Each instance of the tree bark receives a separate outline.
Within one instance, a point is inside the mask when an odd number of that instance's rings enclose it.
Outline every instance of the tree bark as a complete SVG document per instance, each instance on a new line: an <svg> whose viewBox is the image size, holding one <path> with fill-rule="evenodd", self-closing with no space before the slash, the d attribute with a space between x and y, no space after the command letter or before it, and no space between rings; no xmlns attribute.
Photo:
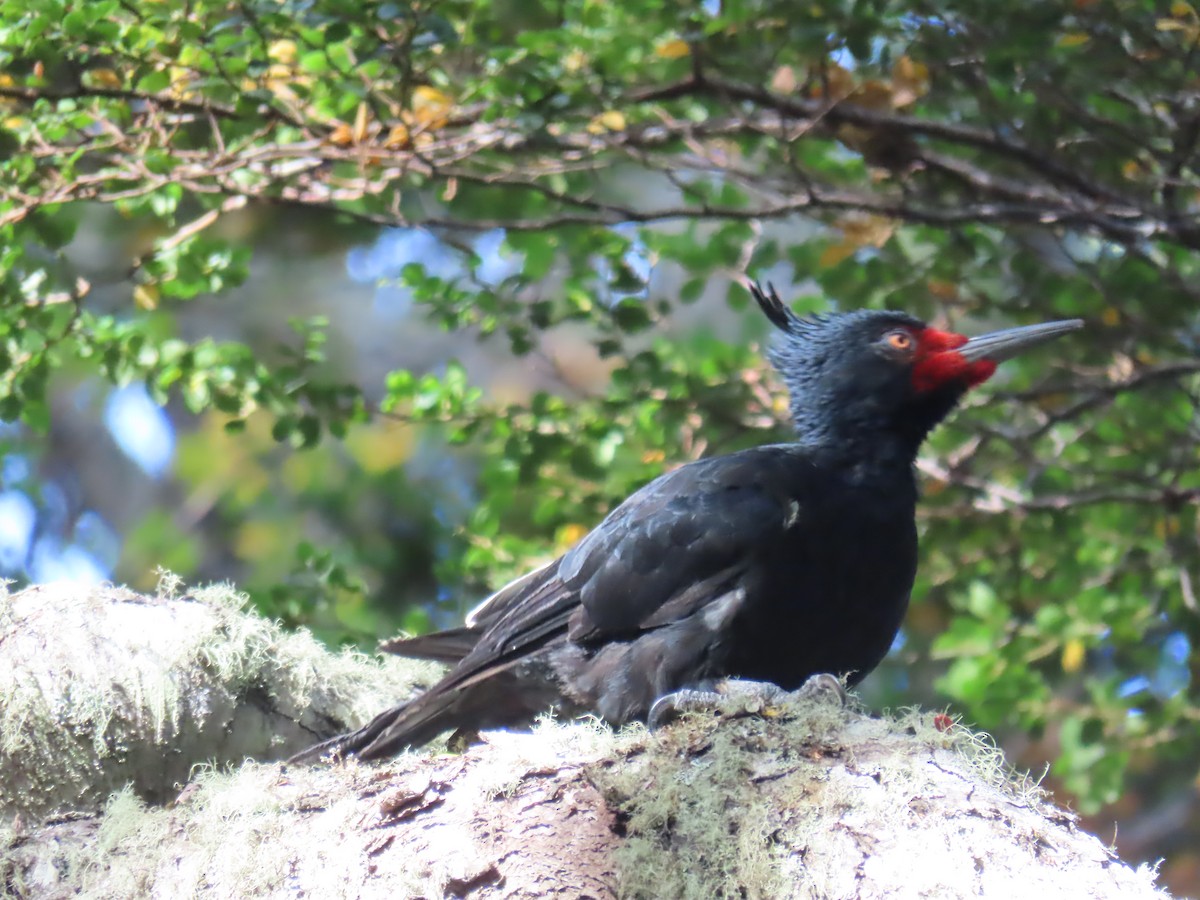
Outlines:
<svg viewBox="0 0 1200 900"><path fill-rule="evenodd" d="M111 793L129 783L146 800L159 803L175 795L197 762L238 763L245 759L280 759L364 720L378 708L409 695L438 675L436 666L393 658L373 661L358 653L331 653L306 633L288 633L275 623L242 611L246 598L221 585L179 596L168 584L154 597L119 588L92 589L65 583L30 588L0 600L0 822L18 815L29 821L58 812L97 810Z"/></svg>
<svg viewBox="0 0 1200 900"><path fill-rule="evenodd" d="M387 764L291 767L269 762L229 763L252 744L261 758L295 750L293 735L308 740L357 721L412 689L414 670L322 653L306 635L303 652L288 653L289 638L271 623L231 608L227 591L176 599L48 586L0 600L0 737L4 738L0 795L10 824L0 829L0 887L15 897L641 897L801 897L1014 896L1163 897L1149 868L1130 869L1026 779L1011 774L991 741L940 716L915 712L894 719L796 697L764 710L735 707L691 715L654 734L637 727L615 734L598 722L542 723L530 733L492 733L463 753L406 754ZM218 660L244 656L248 643L258 646L258 680L217 678ZM127 674L136 668L141 683L178 686L178 703L138 703ZM200 771L174 799L164 777L213 756L228 762ZM166 650L189 642L197 622L213 621L198 675L193 654ZM70 702L80 671L89 675L91 716L81 718ZM333 671L342 679L318 715L319 681ZM55 753L68 753L72 764L58 769L69 789L54 784ZM278 685L308 684L307 706ZM28 688L34 683L46 702L35 715ZM355 706L350 684L372 694ZM132 784L96 806L123 778ZM26 763L20 748L34 748L37 764Z"/></svg>

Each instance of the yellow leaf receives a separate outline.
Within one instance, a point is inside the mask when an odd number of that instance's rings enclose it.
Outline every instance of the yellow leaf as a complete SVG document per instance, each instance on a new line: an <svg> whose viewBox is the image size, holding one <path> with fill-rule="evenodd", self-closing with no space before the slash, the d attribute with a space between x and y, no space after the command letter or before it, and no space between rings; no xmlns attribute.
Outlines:
<svg viewBox="0 0 1200 900"><path fill-rule="evenodd" d="M927 289L931 295L942 301L950 301L958 298L958 288L953 282L937 279L931 279L927 284Z"/></svg>
<svg viewBox="0 0 1200 900"><path fill-rule="evenodd" d="M1038 408L1046 412L1053 412L1062 408L1067 404L1070 399L1070 395L1060 392L1041 394L1034 402Z"/></svg>
<svg viewBox="0 0 1200 900"><path fill-rule="evenodd" d="M1106 370L1106 374L1111 382L1118 383L1129 379L1135 370L1135 360L1127 354L1120 352L1115 352Z"/></svg>
<svg viewBox="0 0 1200 900"><path fill-rule="evenodd" d="M369 108L365 102L359 104L353 123L337 123L330 132L326 140L333 145L344 147L354 145L361 145L367 142L372 135L378 136L380 129L379 124L371 120Z"/></svg>
<svg viewBox="0 0 1200 900"><path fill-rule="evenodd" d="M1083 32L1070 32L1060 35L1056 40L1056 45L1061 48L1071 48L1080 46L1089 42L1091 37Z"/></svg>
<svg viewBox="0 0 1200 900"><path fill-rule="evenodd" d="M611 131L623 131L626 127L626 120L625 116L622 112L615 110L610 110L603 113L599 116L600 123L607 129Z"/></svg>
<svg viewBox="0 0 1200 900"><path fill-rule="evenodd" d="M137 284L133 290L133 298L136 306L140 309L148 311L156 309L159 303L160 297L160 291L157 285L151 284Z"/></svg>
<svg viewBox="0 0 1200 900"><path fill-rule="evenodd" d="M448 95L430 86L419 86L413 90L412 105L413 122L422 129L429 130L436 130L444 127L448 121L450 112L453 107L453 99Z"/></svg>
<svg viewBox="0 0 1200 900"><path fill-rule="evenodd" d="M1077 672L1082 666L1085 660L1086 652L1083 642L1077 639L1070 639L1064 643L1062 652L1061 663L1063 671L1069 673Z"/></svg>
<svg viewBox="0 0 1200 900"><path fill-rule="evenodd" d="M580 524L571 523L563 526L558 529L555 537L555 544L557 549L564 551L579 541L589 531L586 527Z"/></svg>
<svg viewBox="0 0 1200 900"><path fill-rule="evenodd" d="M286 85L290 82L294 74L292 67L288 65L280 63L273 63L268 68L264 80L264 84L273 91Z"/></svg>
<svg viewBox="0 0 1200 900"><path fill-rule="evenodd" d="M918 99L928 93L930 86L930 74L927 66L923 62L915 61L905 54L896 61L892 69L892 93L891 102L893 107L898 109L910 105Z"/></svg>
<svg viewBox="0 0 1200 900"><path fill-rule="evenodd" d="M177 99L186 99L192 97L192 92L188 90L194 76L190 69L178 66L171 66L169 70L170 84L170 94Z"/></svg>
<svg viewBox="0 0 1200 900"><path fill-rule="evenodd" d="M1192 5L1184 0L1176 0L1171 5L1170 9L1171 15L1177 18L1197 18L1197 14Z"/></svg>
<svg viewBox="0 0 1200 900"><path fill-rule="evenodd" d="M354 139L351 126L345 123L338 123L329 134L328 138L328 142L337 146L348 146L353 143Z"/></svg>
<svg viewBox="0 0 1200 900"><path fill-rule="evenodd" d="M360 102L358 107L352 132L352 142L357 144L363 142L367 136L369 123L369 108L365 102Z"/></svg>
<svg viewBox="0 0 1200 900"><path fill-rule="evenodd" d="M383 142L384 146L390 149L406 149L410 143L410 133L408 127L402 123L392 126Z"/></svg>
<svg viewBox="0 0 1200 900"><path fill-rule="evenodd" d="M1103 310L1100 317L1103 324L1109 327L1115 327L1121 323L1121 315L1120 310L1113 306L1109 306Z"/></svg>
<svg viewBox="0 0 1200 900"><path fill-rule="evenodd" d="M922 482L922 491L927 496L934 496L945 491L949 485L948 481L937 478L929 478Z"/></svg>
<svg viewBox="0 0 1200 900"><path fill-rule="evenodd" d="M85 79L89 86L111 89L120 89L123 85L123 81L116 71L110 68L96 68L85 73Z"/></svg>
<svg viewBox="0 0 1200 900"><path fill-rule="evenodd" d="M592 134L601 134L606 131L613 132L619 132L624 130L626 126L626 119L623 113L616 110L609 110L594 117L585 130Z"/></svg>
<svg viewBox="0 0 1200 900"><path fill-rule="evenodd" d="M894 107L894 94L892 85L878 79L869 79L851 93L847 99L857 105L871 110L886 111Z"/></svg>
<svg viewBox="0 0 1200 900"><path fill-rule="evenodd" d="M660 449L646 451L642 457L642 462L647 463L662 463L665 459L665 452Z"/></svg>
<svg viewBox="0 0 1200 900"><path fill-rule="evenodd" d="M436 105L449 106L454 102L450 96L436 88L428 85L419 85L413 91L413 102L414 108L423 105Z"/></svg>
<svg viewBox="0 0 1200 900"><path fill-rule="evenodd" d="M268 49L268 57L275 62L290 66L296 62L298 56L296 43L291 40L281 39L272 41Z"/></svg>
<svg viewBox="0 0 1200 900"><path fill-rule="evenodd" d="M886 217L870 214L862 215L846 216L837 223L847 241L851 241L857 246L864 246L869 245L881 248L891 237L895 230L896 222Z"/></svg>
<svg viewBox="0 0 1200 900"><path fill-rule="evenodd" d="M849 257L862 247L867 246L882 247L891 237L895 230L896 222L886 217L870 214L856 214L843 217L836 224L843 236L839 242L827 246L820 255L818 262L822 267L830 267L836 265Z"/></svg>
<svg viewBox="0 0 1200 900"><path fill-rule="evenodd" d="M352 428L345 440L345 445L351 456L366 473L379 474L397 469L411 456L413 445L412 429L401 423L390 426L363 426Z"/></svg>
<svg viewBox="0 0 1200 900"><path fill-rule="evenodd" d="M854 90L854 76L850 71L839 65L835 64L818 73L812 93L816 97L825 97L831 100L839 100L844 98Z"/></svg>
<svg viewBox="0 0 1200 900"><path fill-rule="evenodd" d="M1165 540L1169 537L1177 536L1180 530L1179 520L1176 518L1164 518L1156 521L1153 528L1155 537L1161 540Z"/></svg>
<svg viewBox="0 0 1200 900"><path fill-rule="evenodd" d="M301 75L295 70L298 57L298 48L293 40L281 39L272 42L268 48L267 56L271 62L261 80L262 85L284 100L293 103L297 100L291 86L309 86L312 82L311 76Z"/></svg>
<svg viewBox="0 0 1200 900"><path fill-rule="evenodd" d="M771 79L770 85L771 89L777 93L785 94L789 94L796 90L798 82L797 76L795 70L792 66L785 65L777 68Z"/></svg>
<svg viewBox="0 0 1200 900"><path fill-rule="evenodd" d="M1156 29L1163 32L1174 31L1182 32L1185 38L1191 42L1200 41L1200 23L1193 12L1189 17L1189 21L1181 21L1177 19L1157 19L1156 24Z"/></svg>
<svg viewBox="0 0 1200 900"><path fill-rule="evenodd" d="M662 42L657 45L655 49L655 54L661 58L668 59L676 59L685 57L691 54L690 47L686 41L678 38L674 38Z"/></svg>
<svg viewBox="0 0 1200 900"><path fill-rule="evenodd" d="M587 63L588 59L587 55L578 49L574 49L563 58L562 63L564 70L570 73L574 73L584 68Z"/></svg>
<svg viewBox="0 0 1200 900"><path fill-rule="evenodd" d="M823 249L818 259L818 265L823 268L833 267L851 256L858 249L857 245L844 239Z"/></svg>
<svg viewBox="0 0 1200 900"><path fill-rule="evenodd" d="M20 105L18 100L11 98L0 98L0 109L14 109ZM15 81L11 75L0 73L0 87L14 87Z"/></svg>

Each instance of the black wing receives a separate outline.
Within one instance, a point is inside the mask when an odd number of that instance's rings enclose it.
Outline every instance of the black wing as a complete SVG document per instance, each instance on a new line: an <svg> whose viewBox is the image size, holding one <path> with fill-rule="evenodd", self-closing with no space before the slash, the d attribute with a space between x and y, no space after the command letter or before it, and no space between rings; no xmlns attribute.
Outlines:
<svg viewBox="0 0 1200 900"><path fill-rule="evenodd" d="M799 503L788 490L788 485L767 483L760 465L762 453L748 450L748 459L738 454L679 469L635 495L564 557L559 571L565 582L576 588L582 610L571 622L571 639L584 642L628 635L685 617L723 594L729 581L757 559L761 549L798 521Z"/></svg>
<svg viewBox="0 0 1200 900"><path fill-rule="evenodd" d="M691 463L665 474L633 494L563 557L538 572L523 591L511 593L504 588L473 614L483 632L462 667L449 674L459 683L475 677L478 667L521 657L570 628L570 639L587 644L631 635L685 617L721 595L729 577L751 565L764 545L778 539L801 520L800 497L807 470L795 445L762 447Z"/></svg>
<svg viewBox="0 0 1200 900"><path fill-rule="evenodd" d="M370 758L387 755L448 728L466 726L450 714L460 694L471 686L506 671L557 640L568 639L588 647L656 628L690 615L728 594L731 585L755 563L763 547L778 540L802 518L801 499L809 468L795 445L776 445L690 463L664 475L633 494L562 558L500 590L474 612L469 630L478 633L471 648L445 677L417 700L384 713L355 735L322 746Z"/></svg>

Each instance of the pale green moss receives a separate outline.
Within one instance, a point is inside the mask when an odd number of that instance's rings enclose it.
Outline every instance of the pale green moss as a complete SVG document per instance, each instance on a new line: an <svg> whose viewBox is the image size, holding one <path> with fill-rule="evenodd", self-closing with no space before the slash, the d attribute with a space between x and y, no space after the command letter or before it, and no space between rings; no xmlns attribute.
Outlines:
<svg viewBox="0 0 1200 900"><path fill-rule="evenodd" d="M297 751L314 739L358 726L381 709L406 698L438 676L438 666L391 657L375 659L354 651L331 652L306 632L287 632L277 623L245 610L245 597L227 586L213 586L180 596L177 584L164 580L164 594L147 598L124 589L50 585L0 597L0 816L18 813L36 816L55 810L95 808L109 792L131 781L144 796L162 800L186 777L191 764L204 760L239 761L246 757L271 758Z"/></svg>
<svg viewBox="0 0 1200 900"><path fill-rule="evenodd" d="M622 817L625 841L616 851L622 896L637 898L771 898L787 895L784 863L791 847L806 840L828 805L840 801L828 795L823 776L826 769L814 758L837 748L836 736L845 725L845 710L817 701L789 700L786 708L768 710L766 719L751 716L717 717L699 713L643 742L630 758L595 768L593 779ZM747 782L778 779L789 786L782 803L770 803L758 791L747 789ZM765 754L768 729L773 752ZM784 829L790 838L780 839Z"/></svg>
<svg viewBox="0 0 1200 900"><path fill-rule="evenodd" d="M937 729L933 715L914 712L875 718L813 701L790 701L762 716L695 714L654 735L639 726L615 733L596 723L540 722L532 734L488 734L488 744L460 756L406 754L385 765L284 768L250 762L232 771L205 769L172 808L147 806L128 790L112 798L89 838L47 842L38 861L56 873L58 893L100 898L139 896L274 897L297 892L321 898L443 896L457 856L490 852L487 825L503 803L545 802L517 796L530 778L537 780L531 797L543 796L542 779L586 777L618 815L612 847L619 896L630 898L747 898L859 896L881 885L905 885L913 896L963 896L986 892L969 860L985 857L993 870L991 889L1025 879L1032 890L1078 884L1096 896L1157 897L1152 869L1129 870L1109 859L1095 840L1052 823L1003 765L990 742L962 728ZM393 832L389 797L419 796L433 784L432 812ZM19 871L0 854L0 885ZM1045 864L1041 847L1063 855L1057 867ZM0 835L0 848L11 846L12 832ZM978 811L962 800L980 797ZM442 779L455 779L449 795Z"/></svg>
<svg viewBox="0 0 1200 900"><path fill-rule="evenodd" d="M1156 896L1152 869L1128 870L1110 860L1094 839L1071 832L1062 812L1048 806L1035 782L1010 770L992 739L914 709L875 718L825 702L792 697L756 716L734 708L692 715L652 735L638 725L616 733L598 722L540 721L532 734L492 734L463 758L408 753L385 765L284 768L256 763L198 771L174 807L148 806L132 790L117 791L85 834L43 844L36 874L21 858L18 832L32 827L0 816L0 884L22 896L39 896L17 879L50 876L59 894L113 899L133 896L268 897L305 891L311 896L441 896L471 829L490 820L489 803L504 804L535 779L583 776L600 791L616 821L612 851L619 895L630 898L750 898L856 896L862 884L905 884L915 896L965 896L985 889L973 860L988 852L992 887L1022 879L1050 894L1086 880L1097 896ZM76 790L86 804L107 781L104 767L133 732L121 705L132 699L150 725L151 753L163 756L173 735L214 692L262 693L295 718L339 715L347 727L395 700L433 670L327 652L306 634L293 635L240 609L241 597L224 587L168 600L178 586L167 586L162 597L57 595L74 623L115 603L176 605L175 613L213 624L152 642L168 664L127 666L120 679L90 658L72 664L69 681L52 654L18 676L0 669L6 700L0 710L0 761L10 785L14 750L29 791ZM432 843L422 855L392 857L384 876L371 867L392 838L379 830L387 795L423 794L435 774L452 782L460 832L449 830L452 853ZM0 599L0 635L10 635L30 613L14 614L11 596ZM419 834L446 833L435 811L416 828ZM1052 846L1064 856L1059 867L1044 866L1037 855ZM207 681L197 694L195 677L176 673L198 670Z"/></svg>
<svg viewBox="0 0 1200 900"><path fill-rule="evenodd" d="M630 750L627 759L609 759L592 767L592 779L619 815L624 841L616 850L620 896L628 898L745 898L857 896L862 878L871 881L878 875L871 867L886 867L884 882L924 885L935 895L956 896L978 891L974 867L959 864L944 871L927 865L922 847L951 859L970 858L974 835L955 818L968 791L978 791L982 802L1021 812L1011 840L1033 846L1056 837L1048 818L1062 822L1062 812L1049 807L1035 781L1010 770L992 739L914 709L875 718L819 701L792 698L766 716L693 715ZM1156 896L1151 869L1124 874L1140 896ZM1035 873L1049 882L1072 877L1067 868L1059 874ZM947 798L947 777L963 795L956 800ZM1082 870L1091 878L1100 868Z"/></svg>

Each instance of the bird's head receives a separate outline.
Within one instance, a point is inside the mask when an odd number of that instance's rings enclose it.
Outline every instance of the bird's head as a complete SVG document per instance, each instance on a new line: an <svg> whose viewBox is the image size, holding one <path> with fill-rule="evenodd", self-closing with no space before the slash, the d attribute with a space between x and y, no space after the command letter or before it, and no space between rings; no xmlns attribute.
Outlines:
<svg viewBox="0 0 1200 900"><path fill-rule="evenodd" d="M1002 361L1026 349L1083 326L1078 319L1001 330L973 338L932 328L919 320L900 312L868 310L801 318L785 306L773 288L749 287L760 308L782 334L773 344L768 356L789 387L793 418L802 442L859 440L880 450L879 439L893 436L901 452L912 459L925 435L952 410L967 390L989 379Z"/></svg>

